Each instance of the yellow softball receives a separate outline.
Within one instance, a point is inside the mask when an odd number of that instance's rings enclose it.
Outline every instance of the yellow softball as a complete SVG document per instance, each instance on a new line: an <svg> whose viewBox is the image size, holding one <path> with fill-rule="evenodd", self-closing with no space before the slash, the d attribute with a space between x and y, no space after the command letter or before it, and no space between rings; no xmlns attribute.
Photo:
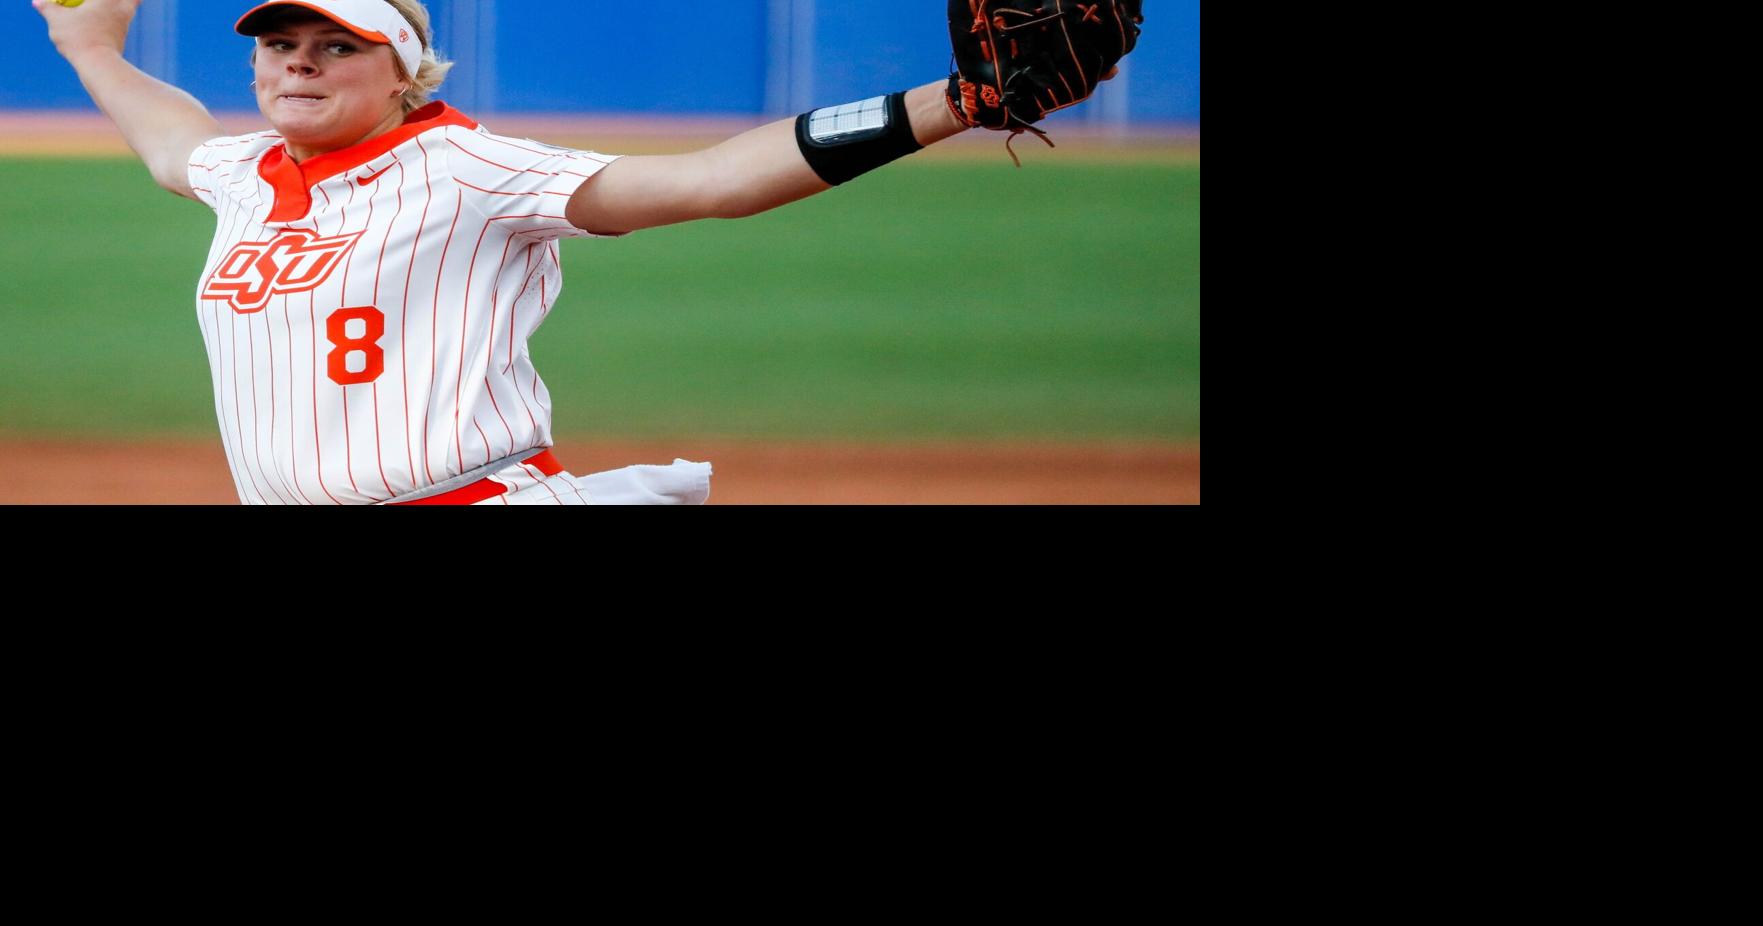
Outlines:
<svg viewBox="0 0 1763 926"><path fill-rule="evenodd" d="M54 0L54 2L65 7L79 7L85 0Z"/></svg>

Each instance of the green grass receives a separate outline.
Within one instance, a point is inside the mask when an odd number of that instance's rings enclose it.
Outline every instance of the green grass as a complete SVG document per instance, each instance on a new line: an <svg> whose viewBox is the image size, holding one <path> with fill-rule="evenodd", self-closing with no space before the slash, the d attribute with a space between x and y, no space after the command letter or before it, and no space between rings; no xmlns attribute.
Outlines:
<svg viewBox="0 0 1763 926"><path fill-rule="evenodd" d="M901 164L791 207L751 219L654 229L625 239L565 242L566 291L531 348L553 395L558 433L654 437L674 435L890 439L991 438L1193 440L1200 434L1200 181L1198 165L1061 163L1050 153L1019 171L1001 164ZM210 434L215 429L211 390L192 300L214 221L207 209L156 190L142 167L130 161L0 159L0 434Z"/></svg>

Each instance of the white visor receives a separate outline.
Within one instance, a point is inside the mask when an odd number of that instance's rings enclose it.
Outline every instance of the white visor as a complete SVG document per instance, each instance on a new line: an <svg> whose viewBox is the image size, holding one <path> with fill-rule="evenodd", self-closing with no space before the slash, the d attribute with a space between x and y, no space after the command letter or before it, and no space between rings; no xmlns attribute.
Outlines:
<svg viewBox="0 0 1763 926"><path fill-rule="evenodd" d="M254 7L237 21L235 28L240 35L255 36L263 32L253 20L260 19L259 14L273 7L290 6L304 8L323 15L364 40L372 43L390 45L404 65L407 74L413 78L418 72L423 56L422 42L416 29L394 8L383 0L274 0Z"/></svg>

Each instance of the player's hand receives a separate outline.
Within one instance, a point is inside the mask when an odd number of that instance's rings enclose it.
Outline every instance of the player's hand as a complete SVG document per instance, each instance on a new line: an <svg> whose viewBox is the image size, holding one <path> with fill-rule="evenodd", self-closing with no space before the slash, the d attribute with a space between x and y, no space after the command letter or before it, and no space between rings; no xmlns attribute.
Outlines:
<svg viewBox="0 0 1763 926"><path fill-rule="evenodd" d="M122 54L131 22L142 0L87 0L79 7L64 7L50 0L32 0L32 4L46 20L50 38L61 55L71 61L81 55L97 50Z"/></svg>

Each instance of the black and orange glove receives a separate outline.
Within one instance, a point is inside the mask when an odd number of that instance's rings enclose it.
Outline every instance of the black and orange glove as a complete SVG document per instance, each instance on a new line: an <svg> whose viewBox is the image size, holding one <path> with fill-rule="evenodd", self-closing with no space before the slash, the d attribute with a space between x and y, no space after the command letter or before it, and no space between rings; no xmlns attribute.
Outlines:
<svg viewBox="0 0 1763 926"><path fill-rule="evenodd" d="M950 109L963 124L1018 134L1030 130L1046 141L1046 134L1032 125L1049 114L1084 101L1136 44L1142 21L1141 0L1096 0L1090 3L1067 0L950 0L949 16L956 71L951 76L947 93Z"/></svg>

